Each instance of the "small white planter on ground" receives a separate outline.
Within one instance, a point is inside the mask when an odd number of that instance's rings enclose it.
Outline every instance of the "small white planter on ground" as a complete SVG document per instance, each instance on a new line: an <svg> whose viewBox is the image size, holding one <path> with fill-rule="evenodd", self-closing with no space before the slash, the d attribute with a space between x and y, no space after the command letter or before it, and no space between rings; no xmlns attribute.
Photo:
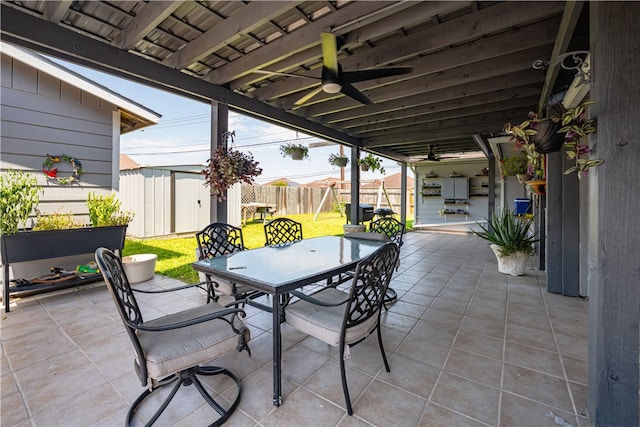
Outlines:
<svg viewBox="0 0 640 427"><path fill-rule="evenodd" d="M139 254L123 257L122 259L124 270L129 282L133 284L143 282L149 280L154 277L155 270L155 266L157 258L157 254Z"/></svg>
<svg viewBox="0 0 640 427"><path fill-rule="evenodd" d="M523 252L519 252L505 257L500 255L499 246L495 244L491 244L490 246L496 256L498 263L498 271L502 273L514 276L519 276L525 274L526 265L529 255Z"/></svg>

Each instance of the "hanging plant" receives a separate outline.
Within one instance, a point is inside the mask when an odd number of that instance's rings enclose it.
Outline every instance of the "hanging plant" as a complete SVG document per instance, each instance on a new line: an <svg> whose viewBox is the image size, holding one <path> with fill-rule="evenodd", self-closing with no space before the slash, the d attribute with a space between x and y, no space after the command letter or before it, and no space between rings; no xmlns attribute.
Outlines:
<svg viewBox="0 0 640 427"><path fill-rule="evenodd" d="M589 134L597 132L593 119L586 118L586 107L594 104L594 102L585 102L572 109L567 110L562 117L562 127L559 132L566 132L565 145L567 156L575 162L575 165L564 171L564 174L569 174L576 171L579 179L588 173L588 169L604 163L603 159L585 159L581 157L591 153L591 149L588 144L581 144Z"/></svg>
<svg viewBox="0 0 640 427"><path fill-rule="evenodd" d="M345 156L341 156L340 154L332 154L334 153L330 154L328 160L331 165L339 167L346 167L347 164L349 159Z"/></svg>
<svg viewBox="0 0 640 427"><path fill-rule="evenodd" d="M541 160L539 157L543 154L555 151L564 145L568 158L575 160L575 165L565 170L563 174L569 174L576 171L578 179L587 174L589 168L602 164L605 160L597 159L586 159L582 157L592 152L588 144L582 143L589 134L596 132L594 120L586 118L586 108L595 102L588 101L580 104L574 108L566 110L560 117L543 118L533 112L529 112L529 118L518 125L507 123L504 127L505 132L511 134L517 148L525 152L529 161L529 169L536 169L536 163L540 164ZM545 177L543 173L535 175L528 171L531 176Z"/></svg>
<svg viewBox="0 0 640 427"><path fill-rule="evenodd" d="M378 171L382 174L385 175L385 170L382 166L380 158L368 152L364 157L358 160L358 164L359 164L362 171L369 171L373 172Z"/></svg>
<svg viewBox="0 0 640 427"><path fill-rule="evenodd" d="M201 171L205 176L205 185L209 187L211 196L217 196L219 201L226 200L226 191L233 185L239 182L244 182L248 184L253 184L256 178L262 173L262 169L251 153L244 153L236 149L232 146L226 148L224 145L218 147L214 152L212 157L207 160L207 167ZM229 133L224 135L233 137L235 133Z"/></svg>
<svg viewBox="0 0 640 427"><path fill-rule="evenodd" d="M80 161L72 157L65 154L61 155L53 155L47 154L47 158L43 163L42 170L48 181L52 181L57 183L60 185L68 185L78 181L83 172ZM68 162L71 166L73 170L72 175L65 177L58 177L58 167L53 167L62 162Z"/></svg>
<svg viewBox="0 0 640 427"><path fill-rule="evenodd" d="M305 145L293 143L286 143L280 146L280 152L283 157L290 157L294 160L302 160L310 157L308 153L309 148Z"/></svg>

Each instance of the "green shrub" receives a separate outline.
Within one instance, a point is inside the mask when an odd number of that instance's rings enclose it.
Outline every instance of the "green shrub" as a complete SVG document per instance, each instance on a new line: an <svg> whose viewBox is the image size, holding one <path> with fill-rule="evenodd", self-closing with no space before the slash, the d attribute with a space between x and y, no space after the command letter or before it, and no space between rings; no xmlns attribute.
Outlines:
<svg viewBox="0 0 640 427"><path fill-rule="evenodd" d="M85 227L81 221L76 220L71 212L67 213L60 213L56 212L56 213L44 215L38 214L36 224L33 229L35 231L68 229Z"/></svg>
<svg viewBox="0 0 640 427"><path fill-rule="evenodd" d="M104 196L95 195L94 193L89 193L86 205L89 211L89 215L91 223L94 227L126 225L133 220L134 214L133 212L126 212L120 211L121 201L117 199L115 193Z"/></svg>
<svg viewBox="0 0 640 427"><path fill-rule="evenodd" d="M6 174L0 175L0 234L12 234L18 232L18 226L26 221L30 213L37 207L42 189L38 187L35 175L18 170L9 170Z"/></svg>

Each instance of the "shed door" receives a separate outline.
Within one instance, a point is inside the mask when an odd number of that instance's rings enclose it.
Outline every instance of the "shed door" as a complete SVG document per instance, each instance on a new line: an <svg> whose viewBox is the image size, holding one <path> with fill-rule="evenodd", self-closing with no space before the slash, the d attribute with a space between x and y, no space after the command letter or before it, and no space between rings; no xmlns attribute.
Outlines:
<svg viewBox="0 0 640 427"><path fill-rule="evenodd" d="M174 232L179 233L195 232L202 229L209 224L209 219L210 197L208 193L208 189L203 185L204 181L204 177L199 174L180 172L175 172L174 177L174 209L175 227Z"/></svg>

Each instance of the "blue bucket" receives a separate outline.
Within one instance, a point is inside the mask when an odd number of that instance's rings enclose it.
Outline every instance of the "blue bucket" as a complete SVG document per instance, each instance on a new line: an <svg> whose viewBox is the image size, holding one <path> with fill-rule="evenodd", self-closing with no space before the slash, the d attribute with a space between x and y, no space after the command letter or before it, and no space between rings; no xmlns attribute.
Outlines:
<svg viewBox="0 0 640 427"><path fill-rule="evenodd" d="M521 198L517 198L514 200L515 210L515 215L523 215L530 212L531 207L531 203L530 199Z"/></svg>

